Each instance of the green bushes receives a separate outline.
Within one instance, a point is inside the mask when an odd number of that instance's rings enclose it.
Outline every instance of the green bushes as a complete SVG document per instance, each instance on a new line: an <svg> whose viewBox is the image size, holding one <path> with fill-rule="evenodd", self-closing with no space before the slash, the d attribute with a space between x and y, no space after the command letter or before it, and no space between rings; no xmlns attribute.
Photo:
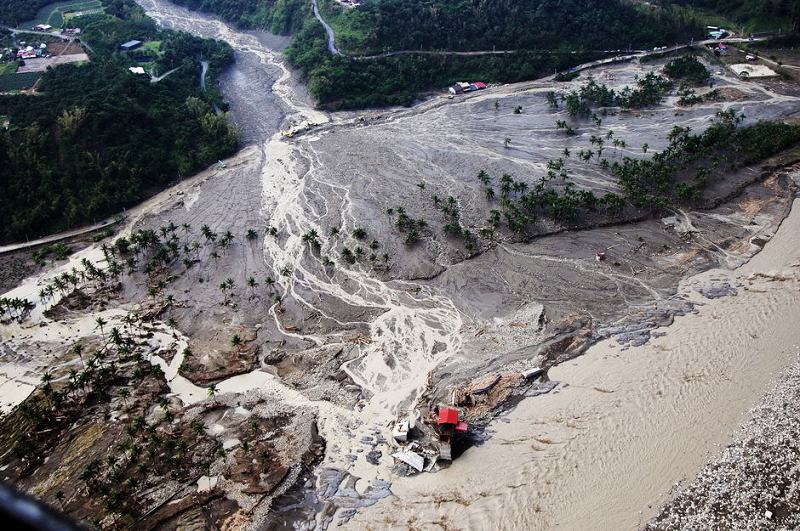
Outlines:
<svg viewBox="0 0 800 531"><path fill-rule="evenodd" d="M684 202L699 199L710 178L717 177L726 171L762 160L800 142L800 126L776 122L760 122L747 127L737 127L743 118L732 110L718 113L714 123L701 135L692 135L688 128L674 127L669 136L670 143L666 149L654 155L651 160L640 160L626 157L622 163L614 163L612 168L629 201L639 207L663 207L675 201Z"/></svg>
<svg viewBox="0 0 800 531"><path fill-rule="evenodd" d="M664 72L669 78L688 82L694 84L700 84L705 82L709 79L710 74L703 64L694 56L689 55L674 59L665 65Z"/></svg>

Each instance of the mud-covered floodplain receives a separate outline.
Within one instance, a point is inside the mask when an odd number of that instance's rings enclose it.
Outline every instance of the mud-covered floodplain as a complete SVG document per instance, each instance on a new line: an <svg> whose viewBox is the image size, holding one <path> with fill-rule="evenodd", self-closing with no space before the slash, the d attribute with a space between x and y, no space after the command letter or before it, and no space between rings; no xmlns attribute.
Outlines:
<svg viewBox="0 0 800 531"><path fill-rule="evenodd" d="M218 527L258 529L336 524L414 526L408 507L421 506L422 525L488 525L503 503L483 505L474 520L459 518L463 492L438 496L447 475L465 464L481 469L474 456L497 445L498 415L525 399L521 411L537 410L537 395L569 390L569 373L554 377L595 342L624 353L662 339L675 317L693 315L709 301L731 298L743 289L740 277L701 272L736 270L768 244L791 209L798 183L797 151L736 170L710 185L695 209L676 209L656 219L629 206L613 216L594 215L568 226L540 218L525 236L502 228L487 236L488 220L499 199L489 199L477 174L484 170L498 189L504 173L532 189L560 157L566 171L554 187L620 193L615 177L596 157L581 161L579 151L597 148L591 137L607 138L603 156L610 162L649 157L665 148L674 125L702 132L720 110L743 112L746 125L763 119L798 120L799 88L786 81L744 82L720 65L708 64L722 98L684 108L672 93L659 105L641 110L597 109L600 121L575 120L547 103L547 92L565 93L592 78L617 90L662 67L667 59L623 61L586 70L574 82L543 80L491 88L466 98L435 97L408 109L328 114L316 110L279 53L286 40L239 30L160 0L140 1L159 24L230 42L238 60L221 84L246 144L239 154L132 209L114 237L93 244L24 281L5 295L37 302L27 318L1 325L0 407L22 427L3 435L3 477L74 516L109 528L128 517L137 528ZM470 450L450 467L429 457L430 475L405 478L409 470L394 463L393 424L455 399L473 424ZM42 394L44 385L68 390L68 404L39 442L24 431L26 406ZM147 251L135 251L142 264L127 262L115 241L134 241L149 229L181 258L144 268ZM462 227L477 235L472 244L446 233L441 203L457 207ZM545 504L514 512L502 525L530 527ZM402 215L425 222L412 246L397 225ZM540 478L559 485L562 461L553 458ZM534 366L550 371L534 383L520 374ZM706 457L695 455L681 473L694 474ZM89 276L91 266L108 272L117 261L121 272ZM568 120L577 133L570 137L555 125ZM63 287L47 293L55 278L63 278ZM93 375L89 385L77 375L88 371Z"/></svg>

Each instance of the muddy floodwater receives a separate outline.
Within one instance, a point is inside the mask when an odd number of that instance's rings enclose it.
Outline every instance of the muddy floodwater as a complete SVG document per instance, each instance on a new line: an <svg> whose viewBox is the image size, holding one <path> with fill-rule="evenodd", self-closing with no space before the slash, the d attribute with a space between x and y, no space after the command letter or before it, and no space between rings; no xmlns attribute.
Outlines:
<svg viewBox="0 0 800 531"><path fill-rule="evenodd" d="M493 87L467 98L434 97L409 108L331 114L315 109L306 89L281 55L288 38L238 30L218 20L157 0L138 1L160 25L229 42L237 59L220 84L245 146L238 154L131 210L119 234L173 225L186 227L186 239L201 238L199 230L232 236L225 249L199 251L197 264L169 277L169 304L154 310L153 293L132 277L121 281L112 303L79 307L59 295L40 301L37 294L48 280L87 261L103 261L102 247L94 244L8 293L40 302L26 323L2 327L0 401L7 412L27 398L47 367L75 364L65 353L71 343L98 336L97 317L122 328L128 312L151 313L147 339L151 362L163 370L170 399L232 455L238 455L246 423L256 417L272 421L271 475L246 488L218 462L191 485L179 485L168 495L186 506L156 523L181 526L205 517L193 497L201 490L227 500L218 510L233 527L266 528L339 524L355 528L407 527L621 529L642 525L668 497L672 484L691 475L723 444L780 370L797 357L797 224L797 153L732 171L696 209L675 209L656 219L629 208L614 219L596 219L568 230L549 220L537 221L532 239L501 232L470 249L445 233L440 201L457 203L463 225L475 234L484 229L493 206L477 176L482 169L497 180L505 173L532 189L554 160L563 158L571 185L600 195L620 191L613 175L596 160L580 160L575 153L594 147L593 137L623 140L605 147L607 161L647 157L665 148L674 125L702 132L721 109L744 113L746 125L764 119L798 119L800 99L776 85L745 82L715 66L714 84L735 97L680 108L674 95L652 108L634 111L608 110L598 124L584 123L569 137L554 124L568 114L547 104L546 92L576 89L589 75L617 90L663 67L665 60L617 62L588 71L572 82L540 81ZM419 407L449 402L457 392L494 375L510 393L476 414L475 444L449 466L411 477L395 466L392 427ZM409 247L396 225L400 211L427 224L418 244ZM538 387L515 393L521 373L536 366L547 371ZM243 346L230 347L232 333Z"/></svg>

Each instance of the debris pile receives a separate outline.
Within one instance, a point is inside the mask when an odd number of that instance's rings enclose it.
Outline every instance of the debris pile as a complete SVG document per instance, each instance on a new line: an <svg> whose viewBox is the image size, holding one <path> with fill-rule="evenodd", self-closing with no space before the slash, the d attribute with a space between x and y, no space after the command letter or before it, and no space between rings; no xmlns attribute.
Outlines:
<svg viewBox="0 0 800 531"><path fill-rule="evenodd" d="M452 461L461 452L481 437L475 432L491 420L498 411L511 402L514 397L534 396L552 390L558 383L545 381L545 369L534 367L523 371L491 374L470 382L449 392L450 406L440 405L420 408L407 418L398 421L392 431L392 437L399 449L391 455L396 461L394 472L403 475L412 475L424 471L429 472L434 470L440 461ZM528 394L532 389L534 394Z"/></svg>

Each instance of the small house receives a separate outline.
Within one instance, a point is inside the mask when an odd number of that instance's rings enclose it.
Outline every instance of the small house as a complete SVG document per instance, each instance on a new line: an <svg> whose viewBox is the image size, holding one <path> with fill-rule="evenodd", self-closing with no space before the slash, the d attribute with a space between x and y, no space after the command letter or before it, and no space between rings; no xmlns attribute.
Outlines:
<svg viewBox="0 0 800 531"><path fill-rule="evenodd" d="M483 82L477 81L471 83L463 82L459 82L452 86L447 89L451 95L455 95L480 90L487 88L487 84Z"/></svg>
<svg viewBox="0 0 800 531"><path fill-rule="evenodd" d="M40 24L35 26L32 28L36 31L46 32L52 30L52 26L48 24Z"/></svg>
<svg viewBox="0 0 800 531"><path fill-rule="evenodd" d="M120 49L123 51L131 51L137 49L142 46L142 41L136 40L131 40L120 45Z"/></svg>

